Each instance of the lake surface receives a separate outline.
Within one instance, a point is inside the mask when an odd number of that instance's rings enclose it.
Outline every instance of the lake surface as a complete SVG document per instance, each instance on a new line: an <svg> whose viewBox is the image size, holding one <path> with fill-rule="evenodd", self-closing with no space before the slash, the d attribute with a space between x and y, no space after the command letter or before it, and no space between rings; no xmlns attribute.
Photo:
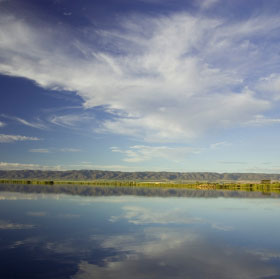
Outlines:
<svg viewBox="0 0 280 279"><path fill-rule="evenodd" d="M137 278L196 278L232 278L236 279L257 278L280 279L280 197L275 194L221 191L139 189L88 187L56 188L52 186L45 187L0 185L0 278L69 278L73 279L92 278L121 278L126 279ZM81 194L76 196L77 191Z"/></svg>

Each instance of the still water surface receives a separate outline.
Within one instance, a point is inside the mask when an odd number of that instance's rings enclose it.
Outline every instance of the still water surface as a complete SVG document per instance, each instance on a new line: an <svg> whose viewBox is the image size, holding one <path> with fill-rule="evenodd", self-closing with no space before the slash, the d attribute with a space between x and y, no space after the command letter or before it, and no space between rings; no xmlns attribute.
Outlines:
<svg viewBox="0 0 280 279"><path fill-rule="evenodd" d="M146 190L140 189L132 191L113 188L104 190L103 196L101 187L94 195L86 196L46 193L31 193L28 187L20 192L7 192L2 186L0 194L0 278L69 278L73 279L92 278L109 278L137 279L152 278L195 278L232 278L236 279L257 278L280 278L280 198L276 195L269 196L258 193L196 191L192 190Z"/></svg>

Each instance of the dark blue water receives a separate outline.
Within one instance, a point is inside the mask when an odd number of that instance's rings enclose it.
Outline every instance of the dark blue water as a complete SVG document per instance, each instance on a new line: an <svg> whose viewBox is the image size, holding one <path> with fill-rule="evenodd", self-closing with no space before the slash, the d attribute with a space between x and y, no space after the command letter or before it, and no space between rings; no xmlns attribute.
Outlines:
<svg viewBox="0 0 280 279"><path fill-rule="evenodd" d="M280 198L254 193L218 192L186 191L171 191L168 195L166 191L156 190L145 197L145 190L139 190L138 194L126 194L117 190L99 196L84 196L60 194L5 192L0 192L0 278L70 278L74 279L83 278L140 278L232 278L236 279L257 278L280 278Z"/></svg>

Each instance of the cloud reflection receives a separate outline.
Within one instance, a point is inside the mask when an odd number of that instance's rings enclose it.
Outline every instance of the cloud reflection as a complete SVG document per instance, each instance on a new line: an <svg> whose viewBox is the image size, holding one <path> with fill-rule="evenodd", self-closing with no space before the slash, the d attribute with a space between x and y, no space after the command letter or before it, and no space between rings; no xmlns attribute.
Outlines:
<svg viewBox="0 0 280 279"><path fill-rule="evenodd" d="M28 217L29 216L38 217L42 217L47 216L47 212L41 211L31 211L27 212Z"/></svg>
<svg viewBox="0 0 280 279"><path fill-rule="evenodd" d="M186 211L181 209L163 210L165 211L160 210L156 210L152 211L148 208L141 207L137 206L124 206L122 209L124 210L124 214L121 216L112 216L110 219L111 222L114 222L120 219L127 219L131 223L138 225L143 224L173 224L177 223L184 224L188 224L198 222L202 222L201 218L194 218L190 217Z"/></svg>
<svg viewBox="0 0 280 279"><path fill-rule="evenodd" d="M102 245L105 248L111 248L119 251L119 256L109 257L104 261L105 265L99 265L93 264L88 261L82 260L79 265L79 271L71 279L101 278L105 279L118 278L195 278L197 279L202 278L241 278L245 279L269 277L280 273L280 268L271 264L267 264L267 260L263 259L262 255L249 253L242 249L237 249L219 242L210 241L195 234L187 231L176 231L169 229L152 228L145 231L142 237L139 233L132 235L120 235L111 237L103 240Z"/></svg>
<svg viewBox="0 0 280 279"><path fill-rule="evenodd" d="M0 220L0 230L15 230L28 229L32 229L36 227L35 225L29 224L20 224L7 221L3 220Z"/></svg>

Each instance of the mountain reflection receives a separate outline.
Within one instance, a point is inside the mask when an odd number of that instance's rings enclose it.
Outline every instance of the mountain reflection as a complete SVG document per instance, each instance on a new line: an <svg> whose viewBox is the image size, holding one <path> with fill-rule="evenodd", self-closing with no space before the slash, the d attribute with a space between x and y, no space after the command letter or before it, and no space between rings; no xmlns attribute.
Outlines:
<svg viewBox="0 0 280 279"><path fill-rule="evenodd" d="M123 195L146 196L155 197L153 196L164 197L195 197L214 198L218 197L243 198L265 198L269 197L274 198L279 198L280 194L274 193L249 192L241 191L217 190L206 190L184 189L170 189L166 188L130 187L93 186L77 185L36 185L8 184L0 184L0 192L3 191L27 193L40 193L63 194L87 196L119 196Z"/></svg>

